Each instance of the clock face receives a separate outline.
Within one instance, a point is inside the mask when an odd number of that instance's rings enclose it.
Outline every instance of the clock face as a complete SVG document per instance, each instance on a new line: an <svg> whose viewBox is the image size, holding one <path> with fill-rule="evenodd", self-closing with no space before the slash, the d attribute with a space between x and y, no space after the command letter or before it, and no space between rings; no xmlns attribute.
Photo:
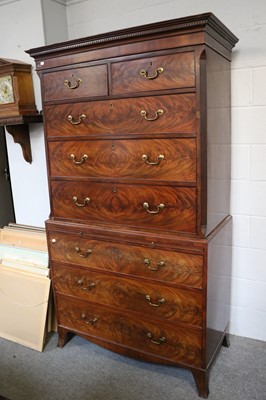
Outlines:
<svg viewBox="0 0 266 400"><path fill-rule="evenodd" d="M5 104L13 103L14 102L14 98L12 82L12 77L9 75L5 75L7 76L0 76L0 105Z"/></svg>

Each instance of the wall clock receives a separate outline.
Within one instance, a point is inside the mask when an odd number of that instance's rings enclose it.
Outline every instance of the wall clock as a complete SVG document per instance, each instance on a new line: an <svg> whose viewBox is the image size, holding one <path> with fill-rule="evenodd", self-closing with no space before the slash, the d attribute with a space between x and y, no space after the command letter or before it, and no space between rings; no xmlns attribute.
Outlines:
<svg viewBox="0 0 266 400"><path fill-rule="evenodd" d="M31 71L32 65L16 60L6 59L2 58L0 61L0 126L5 126L7 131L12 135L15 142L21 145L25 160L31 163L32 159L29 135L29 128L28 124L34 122L42 122L42 116L38 111L35 104L35 101Z"/></svg>

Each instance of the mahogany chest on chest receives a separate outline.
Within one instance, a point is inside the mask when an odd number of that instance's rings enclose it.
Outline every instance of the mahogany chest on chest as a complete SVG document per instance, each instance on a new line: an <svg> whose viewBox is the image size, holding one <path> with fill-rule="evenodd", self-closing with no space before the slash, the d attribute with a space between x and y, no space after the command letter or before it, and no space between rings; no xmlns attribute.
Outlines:
<svg viewBox="0 0 266 400"><path fill-rule="evenodd" d="M231 52L238 39L211 13L162 22L29 50L29 54L34 57L41 81L51 208L50 218L46 222L53 287L58 321L59 347L64 345L70 331L108 349L143 360L189 368L193 373L200 397L208 397L208 370L221 345L227 343L226 333L229 319L230 285L231 219L229 212L230 200L230 66Z"/></svg>

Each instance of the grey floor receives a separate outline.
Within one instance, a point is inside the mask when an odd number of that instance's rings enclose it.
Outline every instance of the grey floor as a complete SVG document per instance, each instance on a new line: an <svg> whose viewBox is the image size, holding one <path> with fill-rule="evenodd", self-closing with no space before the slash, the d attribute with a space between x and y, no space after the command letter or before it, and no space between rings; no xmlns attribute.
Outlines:
<svg viewBox="0 0 266 400"><path fill-rule="evenodd" d="M136 361L113 353L88 342L81 338L76 336L62 349L57 348L57 333L50 336L43 354L0 338L0 394L12 400L194 400L198 399L194 382L190 372L177 368L157 365ZM259 341L232 336L230 348L222 348L211 370L210 377L210 391L209 400L266 400L266 342Z"/></svg>

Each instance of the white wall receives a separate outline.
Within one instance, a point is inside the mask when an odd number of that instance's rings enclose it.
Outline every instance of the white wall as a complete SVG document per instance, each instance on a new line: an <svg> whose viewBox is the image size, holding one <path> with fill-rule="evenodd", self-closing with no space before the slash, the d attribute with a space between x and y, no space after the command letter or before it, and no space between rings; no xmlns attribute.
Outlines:
<svg viewBox="0 0 266 400"><path fill-rule="evenodd" d="M238 335L266 340L266 180L266 17L266 0L237 0L233 1L209 0L111 0L89 0L85 1L69 0L67 10L69 34L70 39L152 22L212 11L240 40L233 52L232 75L232 193L231 210L234 217L232 280L231 313L231 332Z"/></svg>
<svg viewBox="0 0 266 400"><path fill-rule="evenodd" d="M66 14L66 2L61 0L41 0L42 4L43 18L44 26L45 44L50 44L52 43L66 41L68 38L67 17Z"/></svg>
<svg viewBox="0 0 266 400"><path fill-rule="evenodd" d="M243 336L266 340L266 166L266 4L265 0L237 0L233 1L203 0L42 0L46 3L43 9L41 0L0 0L0 12L1 51L0 57L16 58L33 63L23 50L45 44L45 40L50 42L65 40L66 30L64 25L65 11L67 15L69 39L100 33L136 25L211 11L241 39L233 52L232 73L232 202L231 207L234 218L231 315L231 332ZM31 139L33 158L32 165L27 164L22 157L20 146L13 143L11 136L7 135L12 182L17 222L39 225L48 217L49 209L42 125L31 126ZM37 107L41 107L38 77L34 76ZM56 23L55 15L60 19L57 32L53 28Z"/></svg>
<svg viewBox="0 0 266 400"><path fill-rule="evenodd" d="M41 0L0 0L0 9L1 21L0 25L1 47L0 58L8 58L21 60L33 65L33 78L36 104L38 111L42 109L39 78L34 70L34 60L24 52L25 50L44 45L53 41L63 40L67 40L66 7L50 0L44 0L44 8ZM32 155L33 160L32 164L27 163L22 156L22 151L19 144L15 144L11 135L6 133L7 146L10 170L15 213L17 223L27 224L39 226L44 226L44 221L48 218L50 211L46 168L46 164L43 129L43 125L41 124L30 124L30 136Z"/></svg>
<svg viewBox="0 0 266 400"><path fill-rule="evenodd" d="M49 213L47 182L45 166L45 156L42 124L30 125L30 131L31 147L33 160L32 164L27 163L22 156L22 151L20 145L13 142L13 137L6 132L7 146L12 187L16 220L20 223L42 226L44 221L48 217ZM7 58L16 59L33 64L33 60L23 50L44 44L44 38L42 16L40 2L35 0L19 0L17 1L0 1L0 8L1 22L0 26L1 46L0 57ZM34 81L37 110L41 110L41 105L40 88L37 76L34 73Z"/></svg>

